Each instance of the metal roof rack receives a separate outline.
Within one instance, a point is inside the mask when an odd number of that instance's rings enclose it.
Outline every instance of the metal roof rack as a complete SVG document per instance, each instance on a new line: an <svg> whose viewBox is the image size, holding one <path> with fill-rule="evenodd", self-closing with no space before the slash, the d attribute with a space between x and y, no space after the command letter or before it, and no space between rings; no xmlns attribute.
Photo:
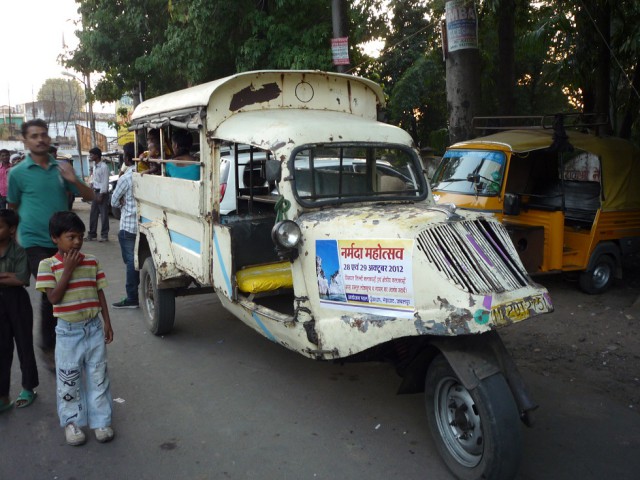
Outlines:
<svg viewBox="0 0 640 480"><path fill-rule="evenodd" d="M608 124L608 116L604 114L572 112L574 113L561 113L532 116L490 116L474 117L472 121L472 127L477 130L493 130L497 131L519 129L553 129L556 119L561 118L565 128L593 128L606 125Z"/></svg>

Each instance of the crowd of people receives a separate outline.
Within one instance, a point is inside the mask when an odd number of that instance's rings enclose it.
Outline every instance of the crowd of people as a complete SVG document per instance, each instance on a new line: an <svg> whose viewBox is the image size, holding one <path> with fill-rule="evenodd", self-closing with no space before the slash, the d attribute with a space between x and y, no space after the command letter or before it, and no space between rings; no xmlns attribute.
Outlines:
<svg viewBox="0 0 640 480"><path fill-rule="evenodd" d="M109 232L108 205L109 171L101 160L102 152L97 148L90 149L90 158L94 163L93 178L89 186L77 176L69 163L56 160L46 122L37 118L22 124L22 134L26 152L24 159L12 165L10 152L0 149L0 414L16 408L28 408L36 399L39 380L34 348L32 304L26 288L34 277L36 290L41 293L38 344L43 362L56 375L57 407L59 420L69 446L86 443L85 427L92 429L98 442L109 442L114 436L111 419L112 401L109 386L106 345L113 341L113 331L104 292L107 282L98 258L82 251L83 242L98 239L98 219L102 217L99 241L107 241ZM126 297L113 304L113 308L137 308L139 277L134 265L134 249L137 230L136 206L133 195L132 174L135 169L133 142L124 146L124 169L111 198L112 206L122 208L118 236L123 260L126 266ZM91 202L89 229L69 207L70 194ZM10 377L15 345L20 364L22 389L13 402L10 397Z"/></svg>
<svg viewBox="0 0 640 480"><path fill-rule="evenodd" d="M139 272L135 269L134 252L138 223L132 178L133 171L191 180L200 180L200 164L191 153L192 137L188 131L174 129L170 145L161 144L160 130L151 129L147 134L147 149L136 158L134 144L128 142L123 148L123 164L116 187L109 196L109 169L102 159L102 152L97 146L88 151L94 166L92 179L89 186L76 175L71 164L57 158L57 149L51 143L46 122L36 118L21 125L26 156L0 149L0 413L29 406L36 400L39 381L33 338L33 309L26 289L33 276L40 299L39 347L44 365L56 375L57 405L59 421L69 445L83 445L86 441L84 426L92 429L98 442L108 442L115 436L111 423L112 401L109 386L106 345L112 342L114 336L104 292L107 282L99 261L95 256L81 251L84 241L109 241L109 202L121 211L118 239L126 272L125 288L126 296L112 304L113 308L138 308ZM20 364L22 388L15 401L10 400L10 377L15 345ZM88 232L82 220L71 211L72 199L79 195L91 204Z"/></svg>

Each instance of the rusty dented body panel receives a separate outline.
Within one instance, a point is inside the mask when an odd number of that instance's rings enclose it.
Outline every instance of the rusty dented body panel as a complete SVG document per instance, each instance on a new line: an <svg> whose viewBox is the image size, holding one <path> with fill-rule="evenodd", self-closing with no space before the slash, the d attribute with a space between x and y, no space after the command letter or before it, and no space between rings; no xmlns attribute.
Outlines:
<svg viewBox="0 0 640 480"><path fill-rule="evenodd" d="M159 285L170 286L171 279L182 282L185 277L215 290L223 307L266 338L308 357L319 359L343 358L398 339L474 337L552 310L547 291L529 279L502 225L486 215L474 213L458 216L435 204L424 178L416 183L418 191L413 199L328 205L313 209L299 202L289 161L304 145L362 145L403 150L416 166L420 164L410 136L399 128L376 121L379 107L385 104L381 88L373 82L352 76L319 72L268 72L248 72L143 102L133 114L134 129L163 124L179 113L181 122L198 124L203 166L201 181L185 190L171 179L135 177L136 195L143 223L140 234L146 237L158 271ZM264 221L264 216L223 216L217 211L220 201L220 143L231 142L267 150L270 158L280 161L281 174L276 193L291 205L285 216L299 225L302 239L291 262L292 292L271 292L289 304L285 308L268 307L260 298L240 291L234 274L241 268L234 253L238 248L273 249L273 241L240 245L233 226L239 222ZM342 291L327 289L327 285L342 285ZM183 239L188 248L176 242Z"/></svg>

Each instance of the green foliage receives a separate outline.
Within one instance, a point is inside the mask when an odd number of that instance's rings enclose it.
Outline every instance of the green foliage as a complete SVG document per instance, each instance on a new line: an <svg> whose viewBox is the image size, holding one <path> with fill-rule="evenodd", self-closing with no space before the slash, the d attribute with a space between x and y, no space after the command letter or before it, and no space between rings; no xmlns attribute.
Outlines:
<svg viewBox="0 0 640 480"><path fill-rule="evenodd" d="M327 0L76 0L83 19L78 31L80 46L62 58L63 65L78 72L104 72L93 93L99 101L114 101L124 93L143 88L146 98L242 71L254 69L314 69L333 70L330 45L332 34L331 3ZM599 66L593 47L599 40L597 30L584 9L611 5L611 109L614 124L635 125L633 131L638 135L639 94L630 85L636 78L640 88L639 58L640 52L640 3L633 0L582 0L578 2L567 0L532 2L524 0L477 0L478 9L482 92L476 111L482 115L501 115L497 92L501 70L498 33L499 15L507 8L515 8L515 61L514 110L517 115L534 115L574 109L570 99L580 104L592 88ZM419 146L427 146L440 136L431 133L447 127L445 62L442 58L440 23L444 13L445 0L350 0L348 21L351 72L380 82L388 98L388 120L408 130ZM372 58L360 50L359 43L382 38L386 45L380 58Z"/></svg>
<svg viewBox="0 0 640 480"><path fill-rule="evenodd" d="M429 19L435 18L428 2L417 0L396 0L389 3L392 17L386 38L384 51L380 58L380 74L385 90L389 97L388 103L389 121L401 126L411 134L417 145L424 147L429 144L429 132L445 125L447 120L446 105L445 65L439 47L439 33L436 22Z"/></svg>
<svg viewBox="0 0 640 480"><path fill-rule="evenodd" d="M63 114L67 116L71 113L75 113L80 111L85 102L85 95L83 86L77 81L58 78L49 78L44 82L37 95L37 100L42 101L55 102L61 105L61 119Z"/></svg>
<svg viewBox="0 0 640 480"><path fill-rule="evenodd" d="M324 0L279 0L270 3L268 10L255 10L248 15L248 22L251 27L250 35L241 47L237 61L238 71L261 69L315 69L332 70L330 40L332 35L331 18L331 3Z"/></svg>

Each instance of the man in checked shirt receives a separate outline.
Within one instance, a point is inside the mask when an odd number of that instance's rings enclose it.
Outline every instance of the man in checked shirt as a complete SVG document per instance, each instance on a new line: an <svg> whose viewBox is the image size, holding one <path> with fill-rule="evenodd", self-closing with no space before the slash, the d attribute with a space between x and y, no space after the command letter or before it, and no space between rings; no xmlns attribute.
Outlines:
<svg viewBox="0 0 640 480"><path fill-rule="evenodd" d="M118 235L123 260L126 266L126 280L125 284L126 296L120 301L112 304L114 308L138 308L139 304L138 296L139 274L134 265L134 252L137 230L137 213L135 200L133 195L132 180L132 175L136 168L134 164L134 145L132 141L123 146L123 159L127 169L123 175L119 178L115 189L112 193L111 203L112 207L121 207L120 227Z"/></svg>

